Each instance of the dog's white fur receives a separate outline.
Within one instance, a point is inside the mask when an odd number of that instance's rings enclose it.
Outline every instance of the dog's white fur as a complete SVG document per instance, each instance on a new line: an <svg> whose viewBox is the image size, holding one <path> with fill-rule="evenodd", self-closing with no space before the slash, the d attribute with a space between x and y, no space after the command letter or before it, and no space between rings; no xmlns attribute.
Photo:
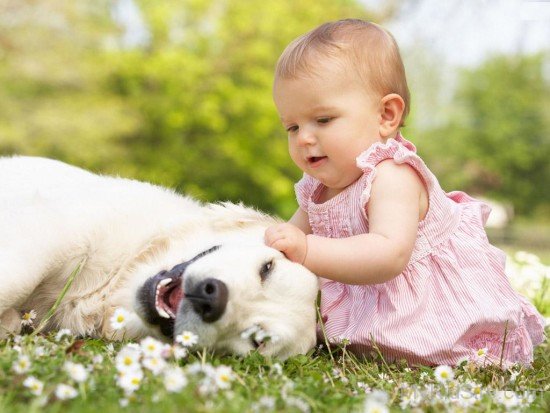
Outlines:
<svg viewBox="0 0 550 413"><path fill-rule="evenodd" d="M123 337L136 339L149 335L161 336L156 326L147 325L140 317L140 306L136 299L137 291L149 277L189 259L215 245L222 245L219 249L193 262L185 271L185 278L203 279L213 277L225 282L229 291L229 298L223 317L212 323L204 323L197 314L177 315L176 333L190 329L199 335L199 345L242 354L253 348L249 338L241 337L241 332L257 324L276 338L261 346L262 353L283 357L308 351L315 343L315 300L317 292L317 279L303 267L289 261L279 252L263 245L263 231L275 220L254 210L235 204L205 205L161 187L128 179L100 176L60 162L42 158L14 157L0 159L0 334L20 329L20 312L35 309L38 315L35 324L41 320L58 297L72 271L82 262L83 266L54 316L48 324L48 328L69 328L74 334L120 339L122 332L112 330L109 319L116 307L123 307L131 313ZM270 259L275 263L272 272L263 283L258 273L262 265Z"/></svg>

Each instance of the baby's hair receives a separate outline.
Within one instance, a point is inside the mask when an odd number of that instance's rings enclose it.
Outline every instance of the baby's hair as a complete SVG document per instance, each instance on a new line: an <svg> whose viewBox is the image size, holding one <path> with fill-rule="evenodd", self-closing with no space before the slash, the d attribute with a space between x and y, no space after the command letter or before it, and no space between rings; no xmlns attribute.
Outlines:
<svg viewBox="0 0 550 413"><path fill-rule="evenodd" d="M322 62L328 58L341 65L343 69L351 66L356 72L362 84L366 86L368 91L379 93L381 97L391 93L395 93L401 96L405 103L405 107L400 126L402 126L410 108L410 95L406 79L405 71L397 43L390 33L377 24L357 19L347 19L334 22L328 22L297 38L288 45L278 60L275 73L275 79L295 78L305 75L315 75L319 67L323 67Z"/></svg>

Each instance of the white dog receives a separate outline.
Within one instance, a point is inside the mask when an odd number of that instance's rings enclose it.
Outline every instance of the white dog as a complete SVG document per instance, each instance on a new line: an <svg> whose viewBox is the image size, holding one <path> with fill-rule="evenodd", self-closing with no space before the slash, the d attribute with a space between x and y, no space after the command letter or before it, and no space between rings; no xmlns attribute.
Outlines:
<svg viewBox="0 0 550 413"><path fill-rule="evenodd" d="M54 304L71 275L81 263L81 268L53 316L47 324L47 329L66 328L79 335L119 339L123 337L136 339L149 335L163 336L170 339L184 331L192 331L199 336L199 346L241 354L257 348L264 354L284 357L308 351L315 343L315 301L318 287L316 277L305 268L286 259L283 254L264 245L263 234L266 227L274 222L273 218L248 208L228 203L221 205L205 205L161 187L126 179L100 176L60 162L41 158L15 157L0 159L0 332L20 330L22 311L37 311L36 326ZM124 330L113 330L109 319L117 307L125 308L130 314Z"/></svg>

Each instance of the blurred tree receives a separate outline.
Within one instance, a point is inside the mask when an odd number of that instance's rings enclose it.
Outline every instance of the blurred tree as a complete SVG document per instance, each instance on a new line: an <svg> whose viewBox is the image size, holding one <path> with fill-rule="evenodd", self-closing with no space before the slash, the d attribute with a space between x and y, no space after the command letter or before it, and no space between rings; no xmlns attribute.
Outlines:
<svg viewBox="0 0 550 413"><path fill-rule="evenodd" d="M130 176L177 188L205 200L240 200L287 217L296 209L292 185L301 175L287 155L285 134L271 99L272 74L276 60L289 41L324 21L351 16L378 20L392 16L392 7L384 9L384 16L373 16L356 0L267 0L255 3L249 0L183 0L179 1L135 0L144 19L140 42L128 41L127 25L121 24L121 11L113 18L112 12L126 0L73 1L51 0L0 0L0 154L18 153L50 156L98 171ZM419 144L419 150L448 189L461 189L512 201L519 213L527 214L550 210L549 171L549 79L542 74L549 56L494 58L477 69L463 74L448 125L411 117L408 135ZM428 71L430 79L445 83L436 72ZM420 125L426 130L414 136Z"/></svg>
<svg viewBox="0 0 550 413"><path fill-rule="evenodd" d="M503 56L492 58L476 69L463 72L453 106L454 112L448 125L428 131L423 139L424 145L420 149L447 189L462 189L475 194L482 194L512 203L517 213L527 215L537 213L541 215L550 213L550 192L548 188L550 177L550 83L544 72L548 61L548 56L539 55L526 57L514 56Z"/></svg>
<svg viewBox="0 0 550 413"><path fill-rule="evenodd" d="M335 19L351 16L366 17L364 10L355 1L339 0L311 0L300 2L269 0L263 2L196 0L173 3L144 0L140 2L153 35L151 43L146 50L134 50L116 55L111 78L112 88L125 98L142 119L140 128L125 136L130 149L130 163L140 168L133 173L140 178L151 178L178 187L183 191L208 200L222 199L239 200L288 217L296 207L292 185L300 175L287 156L286 134L281 126L271 98L271 87L275 62L287 43L297 36L330 18Z"/></svg>
<svg viewBox="0 0 550 413"><path fill-rule="evenodd" d="M102 87L109 68L105 63L105 47L109 38L118 35L109 15L109 2L105 0L90 2L67 2L60 0L46 0L38 2L29 0L0 0L0 154L16 153L51 156L91 168L101 168L124 154L124 149L117 141L118 137L134 127L135 120L125 115L125 102L114 94L105 93Z"/></svg>
<svg viewBox="0 0 550 413"><path fill-rule="evenodd" d="M0 153L24 153L50 156L96 170L139 178L170 186L205 200L238 200L288 217L295 208L293 184L301 174L287 156L286 137L271 99L272 75L276 60L289 41L322 22L351 16L363 18L370 17L358 0L267 0L260 2L245 0L185 0L179 1L137 0L149 32L136 47L128 47L128 36L120 22L120 1L77 2L16 0L0 0L0 111ZM117 6L116 22L111 17L112 7Z"/></svg>

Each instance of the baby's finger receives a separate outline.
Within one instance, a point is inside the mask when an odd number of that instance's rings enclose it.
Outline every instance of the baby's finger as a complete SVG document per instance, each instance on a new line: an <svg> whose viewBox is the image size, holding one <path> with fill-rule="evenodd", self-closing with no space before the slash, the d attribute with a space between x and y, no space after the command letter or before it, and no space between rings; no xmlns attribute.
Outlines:
<svg viewBox="0 0 550 413"><path fill-rule="evenodd" d="M283 238L280 238L276 240L270 245L270 247L275 249L284 253L288 250L290 245L289 244L287 239Z"/></svg>
<svg viewBox="0 0 550 413"><path fill-rule="evenodd" d="M264 235L264 241L267 246L273 247L273 244L278 241L284 238L284 234L276 231L274 232L269 232L271 233L266 232Z"/></svg>

